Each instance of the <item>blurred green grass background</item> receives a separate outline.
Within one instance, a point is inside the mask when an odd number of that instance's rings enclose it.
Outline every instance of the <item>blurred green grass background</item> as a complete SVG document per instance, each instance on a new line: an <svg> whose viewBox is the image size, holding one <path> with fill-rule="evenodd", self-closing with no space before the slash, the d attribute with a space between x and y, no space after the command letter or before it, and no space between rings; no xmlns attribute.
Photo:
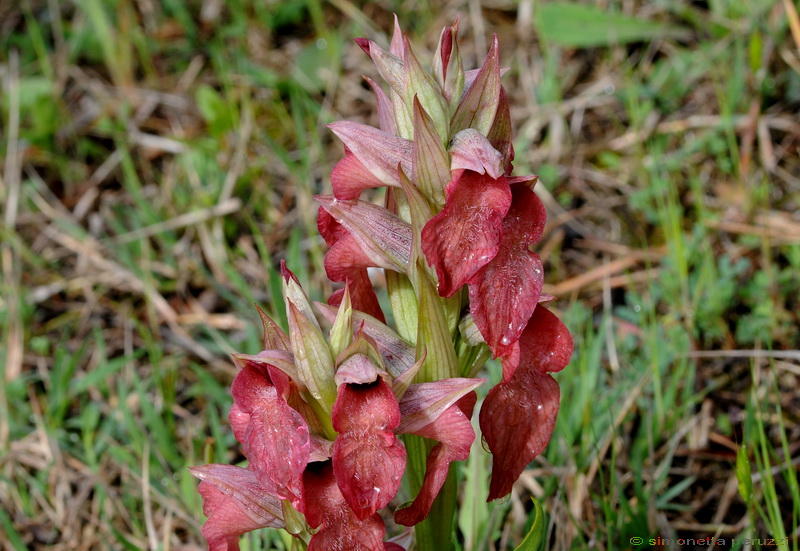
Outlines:
<svg viewBox="0 0 800 551"><path fill-rule="evenodd" d="M791 0L418 1L27 0L0 2L2 269L0 309L0 544L8 550L202 549L202 508L187 464L242 461L227 423L233 367L227 354L259 350L260 328L254 302L283 322L277 264L284 258L315 300L332 292L321 268L325 248L316 231L314 194L330 191L328 173L343 151L324 124L344 118L375 124L375 105L360 76L377 74L351 38L363 35L385 44L395 11L421 59L429 59L441 29L462 14L462 49L468 69L480 65L492 33L498 33L515 128L516 172L540 174L538 189L550 217L539 252L546 261L547 288L577 340L573 363L558 376L563 398L557 429L546 452L529 467L507 502L485 504L490 458L476 441L472 458L459 467L462 492L456 536L464 550L513 549L531 523L531 495L542 501L547 515L548 549L690 549L689 544L647 542L652 538L726 538L725 548L798 550L800 537L800 329L800 23ZM286 540L269 531L244 537L243 549L285 549ZM775 538L776 545L744 543L744 538Z"/></svg>

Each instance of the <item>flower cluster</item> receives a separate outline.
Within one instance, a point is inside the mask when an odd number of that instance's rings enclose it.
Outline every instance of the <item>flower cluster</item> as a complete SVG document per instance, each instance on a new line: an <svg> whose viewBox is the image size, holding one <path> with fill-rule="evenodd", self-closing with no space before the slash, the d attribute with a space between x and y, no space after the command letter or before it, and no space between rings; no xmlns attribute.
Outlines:
<svg viewBox="0 0 800 551"><path fill-rule="evenodd" d="M318 229L330 247L324 262L328 278L346 285L315 310L333 326L326 338L308 298L291 272L282 264L288 335L263 313L264 349L260 354L234 356L240 371L232 386L234 402L229 421L249 463L247 468L222 465L195 467L208 520L203 530L212 550L236 550L240 534L261 527L283 527L313 549L404 549L395 542L384 542L384 522L378 511L395 499L405 473L411 475L413 499L394 510L395 523L413 527L427 517L446 480L451 462L466 459L475 436L470 420L476 403L477 374L490 355L502 361L502 381L489 391L480 409L480 426L493 458L489 500L506 496L526 465L545 448L555 424L560 399L559 386L549 373L563 369L571 359L572 339L565 325L544 306L542 261L530 248L541 238L547 213L533 190L536 176L514 177L509 103L502 85L496 36L482 68L464 72L458 46L458 22L443 30L429 74L422 67L396 22L389 51L364 38L356 41L371 58L389 91L367 78L377 98L379 128L343 121L328 126L344 142L345 155L332 171L333 196L319 196ZM389 327L366 270L384 268L395 330ZM387 187L384 207L361 199L364 189ZM409 458L420 450L428 456L422 471Z"/></svg>

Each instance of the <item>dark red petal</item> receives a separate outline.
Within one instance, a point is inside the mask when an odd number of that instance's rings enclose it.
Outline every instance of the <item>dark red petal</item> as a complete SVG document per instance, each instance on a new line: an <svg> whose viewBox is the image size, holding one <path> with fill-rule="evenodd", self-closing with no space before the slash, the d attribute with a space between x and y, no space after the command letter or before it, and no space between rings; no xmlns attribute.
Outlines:
<svg viewBox="0 0 800 551"><path fill-rule="evenodd" d="M285 398L295 387L305 390L296 367L293 354L289 351L268 349L262 351L255 355L237 354L232 355L235 364L241 369L251 368L264 375L270 385L276 386L281 396Z"/></svg>
<svg viewBox="0 0 800 551"><path fill-rule="evenodd" d="M569 364L574 346L572 336L564 323L554 314L540 304L535 310L519 341L521 362L530 363L542 373L560 371Z"/></svg>
<svg viewBox="0 0 800 551"><path fill-rule="evenodd" d="M376 513L362 521L358 519L348 506L336 482L331 462L310 463L303 476L304 496L304 514L309 525L313 528L319 528L310 541L308 551L327 551L335 549L365 551L379 551L384 549L383 538L385 533L384 520Z"/></svg>
<svg viewBox="0 0 800 551"><path fill-rule="evenodd" d="M350 289L351 302L354 309L374 317L382 323L386 321L380 305L377 296L366 269L354 270L347 278L348 285ZM340 305L344 289L344 287L334 292L328 299L328 304L335 306Z"/></svg>
<svg viewBox="0 0 800 551"><path fill-rule="evenodd" d="M555 425L559 407L560 393L558 383L549 375L543 373L531 366L521 363L510 381L496 385L488 394L480 411L480 425L485 439L493 455L493 463L489 494L489 500L499 499L509 493L514 483L525 468L546 447Z"/></svg>
<svg viewBox="0 0 800 551"><path fill-rule="evenodd" d="M487 175L468 171L457 171L448 186L445 208L425 225L422 232L422 249L430 265L436 269L439 282L438 291L441 296L450 297L479 270L494 258L499 248L503 220L511 204L511 190L504 176L494 180Z"/></svg>
<svg viewBox="0 0 800 551"><path fill-rule="evenodd" d="M540 258L529 250L529 246L536 242L541 236L546 217L546 210L534 192L524 186L512 186L512 205L503 221L502 237L497 255L469 281L470 310L477 326L495 356L508 355L511 345L517 341L536 307L543 284L543 270Z"/></svg>
<svg viewBox="0 0 800 551"><path fill-rule="evenodd" d="M250 462L250 468L256 475L262 484L274 484L278 497L297 503L302 493L301 482L302 473L309 459L310 447L310 439L308 425L299 413L290 407L264 375L251 368L246 368L238 374L232 385L232 391L235 402L242 411L250 415L250 419L243 440L244 453Z"/></svg>
<svg viewBox="0 0 800 551"><path fill-rule="evenodd" d="M280 501L272 494L271 489L261 485L253 473L246 469L228 465L205 465L190 468L191 472L201 480L198 490L203 500L203 512L208 518L201 531L208 542L210 551L235 551L239 550L238 539L241 534L265 527L282 527Z"/></svg>
<svg viewBox="0 0 800 551"><path fill-rule="evenodd" d="M321 235L329 246L337 251L326 253L325 264L328 277L334 281L349 281L350 291L352 304L355 309L368 314L385 323L385 318L365 267L372 265L354 238L343 225L338 222L322 205L318 211L317 225ZM329 304L338 306L341 302L344 287L331 295L328 300ZM348 252L360 260L345 257ZM348 271L347 266L354 268ZM337 245L341 240L345 243Z"/></svg>
<svg viewBox="0 0 800 551"><path fill-rule="evenodd" d="M405 449L393 432L400 422L400 409L391 388L379 377L373 384L343 384L339 386L337 400L333 410L333 427L339 434L334 444L332 457L335 476L343 496L357 517L362 520L372 515L379 509L387 505L397 492L405 468L406 456Z"/></svg>
<svg viewBox="0 0 800 551"><path fill-rule="evenodd" d="M318 210L317 225L318 230L328 246L332 246L342 235L347 233L347 231L324 207L320 206Z"/></svg>
<svg viewBox="0 0 800 551"><path fill-rule="evenodd" d="M475 435L470 420L477 396L474 391L463 397L455 404L451 406L436 420L413 434L440 441L431 451L427 459L425 476L418 495L410 505L396 511L394 517L397 523L408 526L415 525L426 518L434 501L447 477L449 466L452 461L467 460Z"/></svg>
<svg viewBox="0 0 800 551"><path fill-rule="evenodd" d="M364 189L383 187L385 184L370 171L364 165L353 153L349 152L334 167L331 173L331 180L334 196L338 199L358 199Z"/></svg>

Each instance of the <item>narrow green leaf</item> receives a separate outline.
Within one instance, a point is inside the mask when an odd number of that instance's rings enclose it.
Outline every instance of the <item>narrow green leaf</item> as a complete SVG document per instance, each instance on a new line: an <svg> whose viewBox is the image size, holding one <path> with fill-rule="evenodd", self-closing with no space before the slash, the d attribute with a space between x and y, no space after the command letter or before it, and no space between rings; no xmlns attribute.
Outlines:
<svg viewBox="0 0 800 551"><path fill-rule="evenodd" d="M546 530L545 517L541 506L535 498L531 498L534 504L534 510L532 513L534 516L532 527L526 537L516 549L516 551L537 551L542 548Z"/></svg>
<svg viewBox="0 0 800 551"><path fill-rule="evenodd" d="M738 483L738 490L744 501L749 505L752 495L752 486L751 467L747 452L747 448L745 444L742 444L737 451L736 465L735 469Z"/></svg>
<svg viewBox="0 0 800 551"><path fill-rule="evenodd" d="M654 21L645 20L603 10L591 5L568 2L548 2L539 5L535 22L539 35L548 42L562 46L580 48L624 44L634 42L649 41L659 37L683 37L688 33L685 29Z"/></svg>

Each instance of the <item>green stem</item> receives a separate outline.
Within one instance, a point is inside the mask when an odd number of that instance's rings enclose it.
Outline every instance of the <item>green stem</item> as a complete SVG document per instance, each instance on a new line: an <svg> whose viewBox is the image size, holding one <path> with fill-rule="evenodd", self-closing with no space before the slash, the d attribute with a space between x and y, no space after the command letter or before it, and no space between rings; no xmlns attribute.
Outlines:
<svg viewBox="0 0 800 551"><path fill-rule="evenodd" d="M454 548L452 539L457 497L457 482L455 470L451 468L427 518L415 526L415 539L417 551L450 551ZM409 478L412 494L417 495L424 479L427 457L430 450L438 442L413 435L406 435L405 440L408 456L408 465Z"/></svg>

